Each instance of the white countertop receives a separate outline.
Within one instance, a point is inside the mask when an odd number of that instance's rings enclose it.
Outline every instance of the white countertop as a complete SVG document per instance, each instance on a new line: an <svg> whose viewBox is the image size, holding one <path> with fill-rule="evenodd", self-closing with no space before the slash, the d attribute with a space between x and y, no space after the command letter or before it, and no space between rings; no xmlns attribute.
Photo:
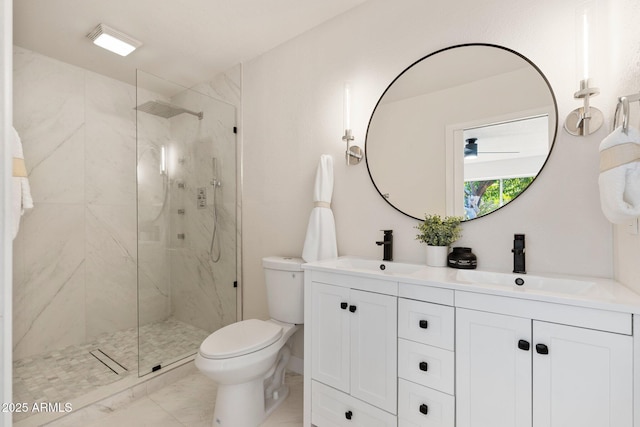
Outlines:
<svg viewBox="0 0 640 427"><path fill-rule="evenodd" d="M445 267L430 267L425 265L391 262L352 256L342 257L303 264L303 269L386 280L394 282L428 286L449 289L457 291L464 291L563 304L629 313L640 314L640 295L615 280L603 278L574 276L554 274L520 274L501 272L490 272L478 270L464 270ZM510 283L520 277L526 282L522 287ZM503 284L492 283L501 280ZM384 264L384 270L379 268Z"/></svg>

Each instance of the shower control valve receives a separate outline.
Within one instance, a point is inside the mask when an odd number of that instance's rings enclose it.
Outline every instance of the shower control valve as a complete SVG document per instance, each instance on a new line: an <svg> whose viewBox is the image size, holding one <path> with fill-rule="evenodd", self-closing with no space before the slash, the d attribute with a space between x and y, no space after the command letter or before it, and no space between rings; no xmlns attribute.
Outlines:
<svg viewBox="0 0 640 427"><path fill-rule="evenodd" d="M197 207L198 209L202 209L206 208L207 204L207 200L206 187L198 187L197 190Z"/></svg>

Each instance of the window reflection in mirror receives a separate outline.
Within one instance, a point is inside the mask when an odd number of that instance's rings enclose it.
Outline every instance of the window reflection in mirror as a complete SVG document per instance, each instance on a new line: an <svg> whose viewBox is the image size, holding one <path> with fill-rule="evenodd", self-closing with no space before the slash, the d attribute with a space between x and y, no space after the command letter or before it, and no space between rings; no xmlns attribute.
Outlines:
<svg viewBox="0 0 640 427"><path fill-rule="evenodd" d="M463 156L464 185L456 184L455 188L463 188L463 202L464 212L454 212L468 220L484 215L498 209L511 201L527 188L543 165L550 147L548 115L535 116L507 122L487 125L463 130L463 147L457 150L462 150ZM459 147L461 142L456 141Z"/></svg>

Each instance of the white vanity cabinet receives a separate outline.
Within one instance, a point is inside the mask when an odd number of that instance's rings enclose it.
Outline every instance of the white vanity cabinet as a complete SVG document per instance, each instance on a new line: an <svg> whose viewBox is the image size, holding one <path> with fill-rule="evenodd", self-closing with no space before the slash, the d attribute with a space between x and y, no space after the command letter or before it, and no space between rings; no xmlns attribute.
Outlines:
<svg viewBox="0 0 640 427"><path fill-rule="evenodd" d="M311 368L313 401L312 406L312 423L320 427L337 425L354 426L395 426L397 403L397 296L355 289L337 284L312 282L306 291L311 293L311 320L310 325L311 341Z"/></svg>
<svg viewBox="0 0 640 427"><path fill-rule="evenodd" d="M305 267L304 427L360 426L369 427L640 427L640 319L640 296L612 280L592 278L578 280L527 275L525 288L499 281L510 275L482 272L470 276L453 270L346 257L314 263Z"/></svg>
<svg viewBox="0 0 640 427"><path fill-rule="evenodd" d="M457 427L633 427L633 338L631 334L631 315L583 308L533 302L526 302L520 312L511 308L509 314L479 311L489 309L499 311L501 303L513 302L508 298L465 295L459 303L473 307L478 299L477 309L456 308L456 381ZM564 310L571 312L559 316L555 313ZM543 320L535 320L534 313Z"/></svg>

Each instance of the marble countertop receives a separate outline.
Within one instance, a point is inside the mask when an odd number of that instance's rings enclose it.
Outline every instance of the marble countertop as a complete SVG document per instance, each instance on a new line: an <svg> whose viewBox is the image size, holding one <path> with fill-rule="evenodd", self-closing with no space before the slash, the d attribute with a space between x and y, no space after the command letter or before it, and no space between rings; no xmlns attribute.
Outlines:
<svg viewBox="0 0 640 427"><path fill-rule="evenodd" d="M534 273L522 274L476 270L463 270L446 267L430 267L425 265L391 262L353 256L346 256L303 264L303 269L308 270L342 274L386 280L393 282L428 286L449 289L456 291L464 291L593 308L628 313L640 314L640 295L615 280L604 278L575 276L556 274L538 274ZM521 287L515 284L515 278L522 278L525 283Z"/></svg>

